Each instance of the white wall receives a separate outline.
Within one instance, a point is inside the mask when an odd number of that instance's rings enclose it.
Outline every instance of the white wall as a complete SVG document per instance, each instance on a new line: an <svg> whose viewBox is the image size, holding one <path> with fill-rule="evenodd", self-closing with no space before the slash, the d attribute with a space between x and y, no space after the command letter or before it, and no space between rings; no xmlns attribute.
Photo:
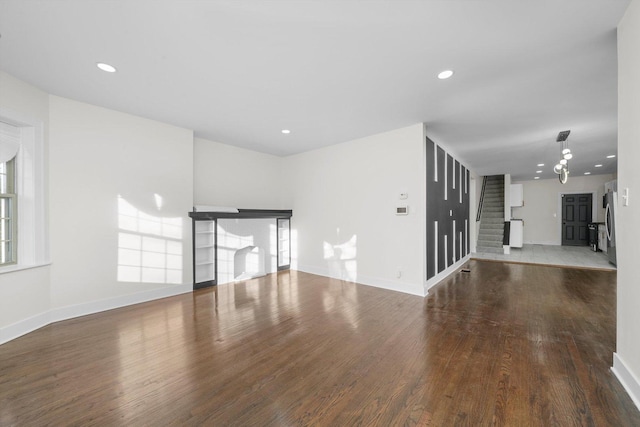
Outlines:
<svg viewBox="0 0 640 427"><path fill-rule="evenodd" d="M50 96L50 185L51 250L52 262L51 273L52 307L63 317L95 311L111 305L116 306L135 300L134 294L152 297L190 290L192 282L191 251L191 222L187 215L193 205L193 140L192 131L55 96Z"/></svg>
<svg viewBox="0 0 640 427"><path fill-rule="evenodd" d="M11 326L40 315L47 310L50 304L50 296L49 265L22 271L0 273L0 343L15 337ZM19 80L0 70L0 117L3 112L22 117L30 120L42 122L44 130L45 160L46 165L48 137L49 113L49 102L48 95L44 92ZM32 329L39 326L37 321L26 328ZM45 182L45 201L47 187Z"/></svg>
<svg viewBox="0 0 640 427"><path fill-rule="evenodd" d="M309 272L420 295L424 295L423 285L425 201L424 153L423 124L412 126L288 157L286 161L284 182L288 182L285 205L293 208L292 229L292 268ZM409 216L395 216L395 206L406 203L409 207ZM408 200L399 200L399 192L408 192ZM401 278L396 276L401 269Z"/></svg>
<svg viewBox="0 0 640 427"><path fill-rule="evenodd" d="M194 138L194 196L195 204L201 205L228 206L249 209L285 209L281 202L283 192L281 186L281 172L284 159L274 156L202 139Z"/></svg>
<svg viewBox="0 0 640 427"><path fill-rule="evenodd" d="M243 271L247 273L259 270L266 274L277 272L277 246L276 219L219 219L217 223L218 229L218 239L217 243L218 257L218 283L222 284L236 281L237 274ZM242 266L242 259L238 265L234 263L234 256L237 250L245 248L249 246L254 246L261 249L264 259L258 260L254 254L249 255L249 265L245 265L246 269L236 272L238 266ZM260 265L250 265L256 263L258 261Z"/></svg>
<svg viewBox="0 0 640 427"><path fill-rule="evenodd" d="M513 182L523 184L524 206L512 208L512 218L524 219L524 231L523 242L529 244L538 244L561 245L561 193L596 193L595 203L596 207L596 215L592 217L592 222L604 222L604 210L602 206L602 197L604 193L604 183L613 179L613 175L592 175L590 176L571 176L565 185L561 184L557 178L552 179L521 181Z"/></svg>
<svg viewBox="0 0 640 427"><path fill-rule="evenodd" d="M634 0L629 6L618 28L618 124L618 176L619 206L616 225L618 282L617 291L617 348L614 357L614 371L634 399L636 404L640 409L640 309L640 282L636 268L639 260L640 224L640 172L637 165L640 154L640 126L638 125L640 116L640 0ZM624 188L629 188L630 198L629 206L622 206L620 194Z"/></svg>

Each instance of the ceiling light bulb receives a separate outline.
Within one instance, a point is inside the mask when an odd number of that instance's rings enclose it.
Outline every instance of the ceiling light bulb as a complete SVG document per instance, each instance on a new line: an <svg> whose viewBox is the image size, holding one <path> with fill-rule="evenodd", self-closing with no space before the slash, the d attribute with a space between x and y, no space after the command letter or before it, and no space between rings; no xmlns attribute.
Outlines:
<svg viewBox="0 0 640 427"><path fill-rule="evenodd" d="M543 163L541 163L536 165L539 167L542 167L546 165Z"/></svg>
<svg viewBox="0 0 640 427"><path fill-rule="evenodd" d="M566 148L562 150L562 154L564 155L568 153L570 153L571 150L568 148Z"/></svg>
<svg viewBox="0 0 640 427"><path fill-rule="evenodd" d="M562 165L566 165L567 164L567 160L565 159L561 159L559 163Z"/></svg>
<svg viewBox="0 0 640 427"><path fill-rule="evenodd" d="M568 154L564 154L564 159L569 160L573 158L571 157L573 157L571 153L566 153Z"/></svg>
<svg viewBox="0 0 640 427"><path fill-rule="evenodd" d="M590 172L585 172L584 175L589 175L592 173Z"/></svg>
<svg viewBox="0 0 640 427"><path fill-rule="evenodd" d="M535 179L536 180L537 180L541 178L537 176L533 178Z"/></svg>
<svg viewBox="0 0 640 427"><path fill-rule="evenodd" d="M601 164L598 164L594 165L594 167L598 168L604 166Z"/></svg>
<svg viewBox="0 0 640 427"><path fill-rule="evenodd" d="M562 169L562 165L560 164L556 164L554 167L554 173L558 174L560 173Z"/></svg>
<svg viewBox="0 0 640 427"><path fill-rule="evenodd" d="M451 77L454 73L452 70L447 70L440 72L437 77L440 79L447 79Z"/></svg>
<svg viewBox="0 0 640 427"><path fill-rule="evenodd" d="M117 71L115 67L109 64L99 62L95 64L98 68L106 72L113 73Z"/></svg>
<svg viewBox="0 0 640 427"><path fill-rule="evenodd" d="M617 156L613 155L609 155L605 157L611 159L609 158L614 158Z"/></svg>
<svg viewBox="0 0 640 427"><path fill-rule="evenodd" d="M539 174L543 172L542 170L537 170L536 173Z"/></svg>
<svg viewBox="0 0 640 427"><path fill-rule="evenodd" d="M283 129L281 132L284 134L290 134L291 132L291 131L287 129Z"/></svg>

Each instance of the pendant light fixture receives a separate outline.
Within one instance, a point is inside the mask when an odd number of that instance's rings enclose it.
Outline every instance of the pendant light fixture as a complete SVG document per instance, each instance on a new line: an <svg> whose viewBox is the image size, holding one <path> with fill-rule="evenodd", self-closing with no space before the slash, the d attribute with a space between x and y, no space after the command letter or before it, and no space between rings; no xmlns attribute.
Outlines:
<svg viewBox="0 0 640 427"><path fill-rule="evenodd" d="M557 138L557 142L560 142L562 144L561 149L561 158L558 163L554 167L554 173L558 174L559 180L562 184L566 183L568 179L569 171L568 161L573 158L573 156L570 149L569 150L567 139L571 131L569 130L559 132Z"/></svg>

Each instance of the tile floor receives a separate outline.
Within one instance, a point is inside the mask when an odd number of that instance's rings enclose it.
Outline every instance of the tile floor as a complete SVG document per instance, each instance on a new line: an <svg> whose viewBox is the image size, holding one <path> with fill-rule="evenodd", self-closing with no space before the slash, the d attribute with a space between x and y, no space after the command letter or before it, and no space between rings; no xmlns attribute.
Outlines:
<svg viewBox="0 0 640 427"><path fill-rule="evenodd" d="M538 245L536 244L526 244L521 248L511 248L511 253L507 255L502 254L482 253L472 253L471 259L483 259L538 264L556 265L593 268L614 270L617 268L608 261L607 254L600 252L594 252L587 246L582 247L570 246Z"/></svg>

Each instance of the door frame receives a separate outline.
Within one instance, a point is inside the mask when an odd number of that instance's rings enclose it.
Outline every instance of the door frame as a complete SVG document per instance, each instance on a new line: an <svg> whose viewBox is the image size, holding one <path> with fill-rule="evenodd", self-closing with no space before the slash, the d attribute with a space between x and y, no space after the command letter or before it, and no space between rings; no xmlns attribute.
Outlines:
<svg viewBox="0 0 640 427"><path fill-rule="evenodd" d="M560 214L556 216L557 227L558 245L562 246L562 214L562 195L581 194L592 194L592 222L597 222L598 218L597 212L598 204L597 191L581 190L583 191L565 191L559 192L557 198L558 199L557 212Z"/></svg>

